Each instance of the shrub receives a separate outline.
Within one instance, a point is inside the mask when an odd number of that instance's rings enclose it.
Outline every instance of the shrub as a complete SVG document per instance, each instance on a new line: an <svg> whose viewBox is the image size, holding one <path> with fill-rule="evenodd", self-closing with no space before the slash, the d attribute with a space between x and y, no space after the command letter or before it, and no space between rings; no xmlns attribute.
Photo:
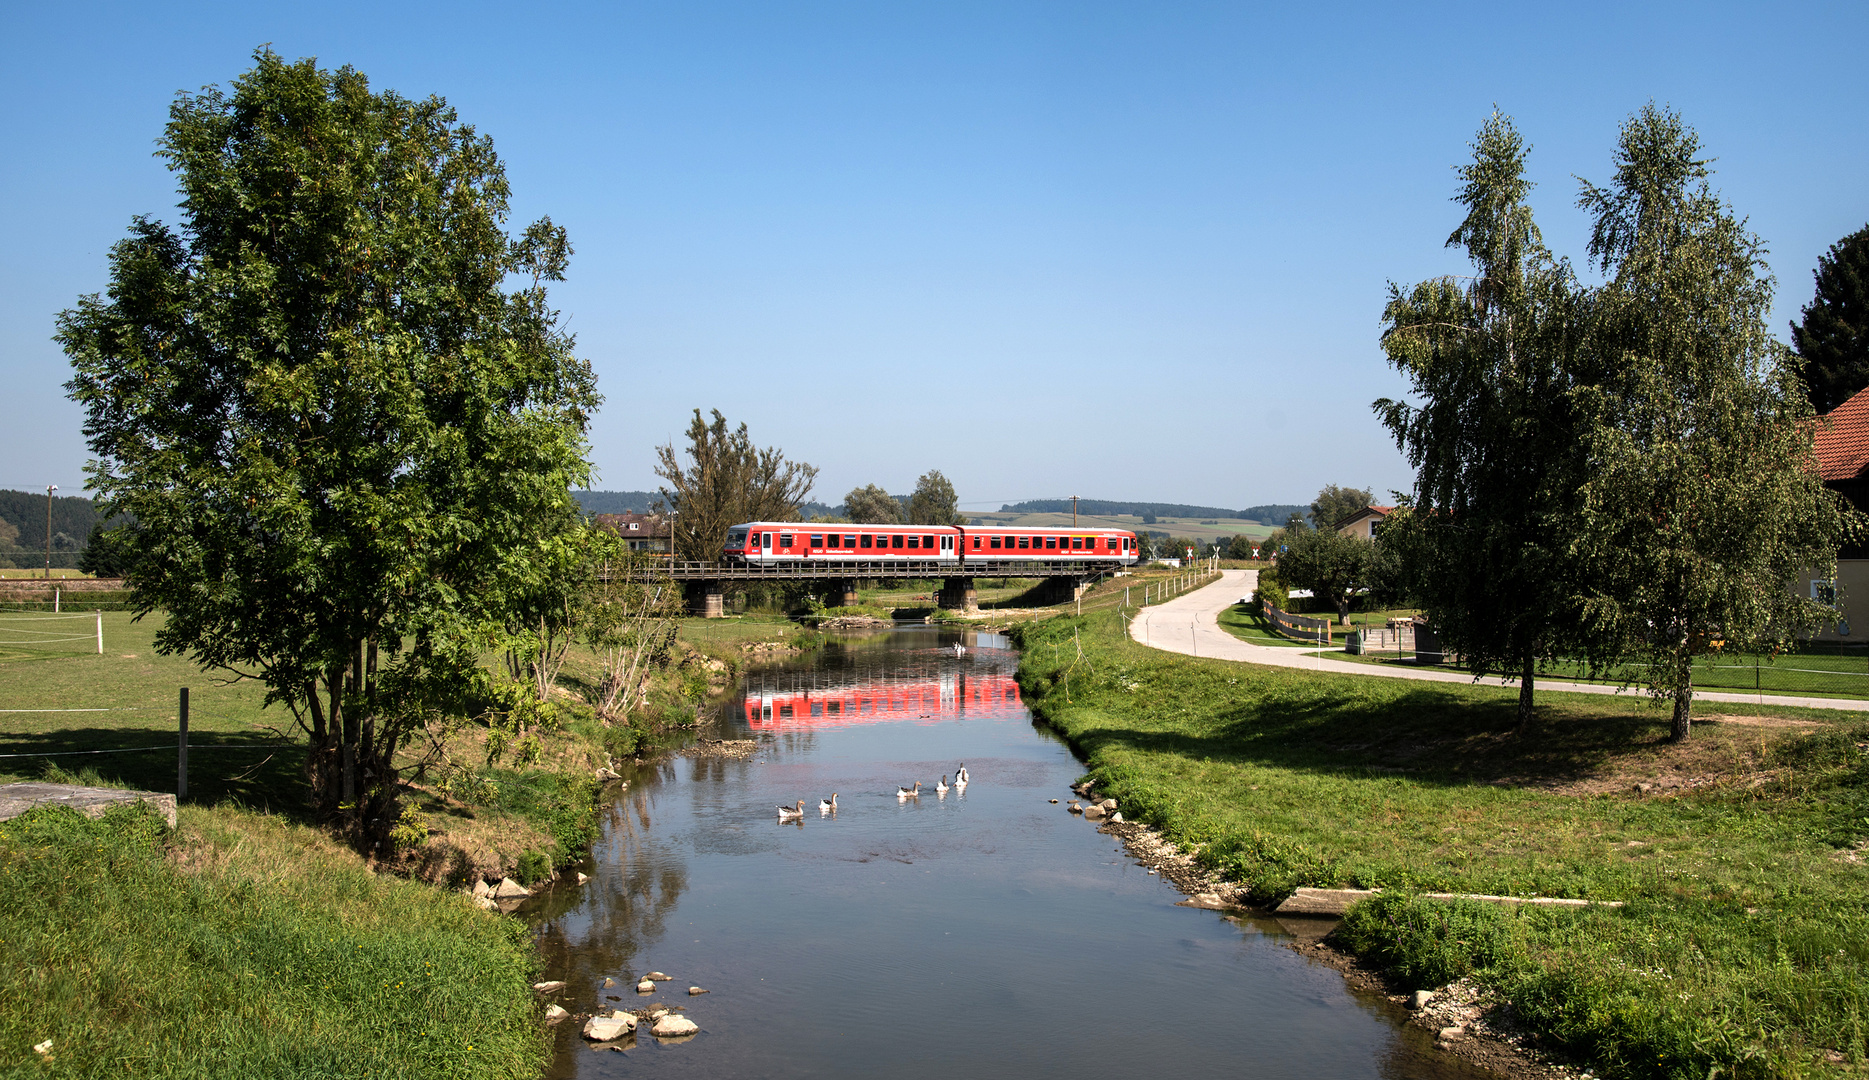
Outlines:
<svg viewBox="0 0 1869 1080"><path fill-rule="evenodd" d="M552 858L544 852L536 850L530 850L521 855L517 862L515 873L517 880L527 887L550 876L552 868Z"/></svg>
<svg viewBox="0 0 1869 1080"><path fill-rule="evenodd" d="M1478 971L1503 969L1516 963L1525 954L1515 918L1493 905L1476 901L1440 901L1399 893L1386 893L1353 905L1334 936L1358 956L1375 963L1409 985L1423 989L1443 986Z"/></svg>

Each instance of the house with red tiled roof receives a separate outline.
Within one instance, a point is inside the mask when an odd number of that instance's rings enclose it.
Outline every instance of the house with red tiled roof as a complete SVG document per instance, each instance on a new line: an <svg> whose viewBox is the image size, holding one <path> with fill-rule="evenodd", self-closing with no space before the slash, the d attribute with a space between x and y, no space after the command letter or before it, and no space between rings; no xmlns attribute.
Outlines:
<svg viewBox="0 0 1869 1080"><path fill-rule="evenodd" d="M1861 391L1820 418L1813 451L1826 486L1846 497L1857 509L1869 512L1869 390ZM1842 619L1838 627L1820 632L1816 640L1869 641L1869 547L1854 545L1839 550L1836 577L1825 581L1807 576L1801 585L1812 599L1840 599Z"/></svg>
<svg viewBox="0 0 1869 1080"><path fill-rule="evenodd" d="M598 514L593 520L597 526L608 529L623 537L631 551L668 555L671 530L670 521L659 515L628 512L620 514Z"/></svg>
<svg viewBox="0 0 1869 1080"><path fill-rule="evenodd" d="M1374 529L1397 508L1393 506L1368 506L1338 523L1335 528L1340 535L1356 536L1365 539L1373 539Z"/></svg>

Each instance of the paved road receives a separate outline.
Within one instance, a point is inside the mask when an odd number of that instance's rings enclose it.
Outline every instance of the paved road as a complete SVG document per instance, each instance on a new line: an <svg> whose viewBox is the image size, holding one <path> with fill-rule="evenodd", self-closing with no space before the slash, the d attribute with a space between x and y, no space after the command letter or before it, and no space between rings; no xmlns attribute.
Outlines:
<svg viewBox="0 0 1869 1080"><path fill-rule="evenodd" d="M1473 682L1471 675L1458 671L1377 666L1319 655L1317 651L1289 647L1256 645L1239 638L1218 626L1217 614L1253 593L1258 571L1223 569L1220 581L1139 612L1130 625L1130 636L1139 643L1182 654L1337 673L1443 682ZM1696 690L1695 700L1793 706L1869 712L1869 700L1750 694ZM1641 694L1641 690L1626 690L1609 685L1553 681L1540 683L1537 691L1595 694ZM1494 685L1517 686L1517 678L1503 678Z"/></svg>

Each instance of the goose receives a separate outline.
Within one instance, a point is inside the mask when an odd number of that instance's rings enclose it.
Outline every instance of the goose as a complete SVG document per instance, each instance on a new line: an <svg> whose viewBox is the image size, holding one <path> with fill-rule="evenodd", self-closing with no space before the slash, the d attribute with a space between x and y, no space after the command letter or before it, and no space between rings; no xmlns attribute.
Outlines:
<svg viewBox="0 0 1869 1080"><path fill-rule="evenodd" d="M804 801L802 799L797 801L794 807L788 807L783 805L777 806L778 818L782 820L797 818L802 818Z"/></svg>
<svg viewBox="0 0 1869 1080"><path fill-rule="evenodd" d="M951 788L947 781L946 774L943 774L936 786L937 793L944 794Z"/></svg>
<svg viewBox="0 0 1869 1080"><path fill-rule="evenodd" d="M955 787L964 787L969 781L969 775L963 763L958 768L955 774Z"/></svg>
<svg viewBox="0 0 1869 1080"><path fill-rule="evenodd" d="M829 799L821 800L819 804L819 808L821 812L830 812L837 809L837 793L834 791Z"/></svg>
<svg viewBox="0 0 1869 1080"><path fill-rule="evenodd" d="M916 781L912 789L907 787L899 787L896 796L899 801L906 800L910 798L918 798L920 789L922 785L920 781Z"/></svg>

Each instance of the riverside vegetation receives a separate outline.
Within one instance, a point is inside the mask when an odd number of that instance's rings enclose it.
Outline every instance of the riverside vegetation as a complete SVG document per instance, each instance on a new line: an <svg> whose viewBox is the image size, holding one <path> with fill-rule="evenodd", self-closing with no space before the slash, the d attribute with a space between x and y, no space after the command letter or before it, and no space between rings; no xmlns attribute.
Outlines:
<svg viewBox="0 0 1869 1080"><path fill-rule="evenodd" d="M39 809L0 825L0 869L21 899L0 909L0 964L14 974L0 990L0 1073L37 1067L52 1075L279 1076L369 1075L423 1077L538 1074L550 1055L529 981L536 959L522 923L483 914L456 890L471 878L509 875L531 885L584 856L597 826L596 766L620 757L652 753L685 735L697 702L760 645L796 649L800 628L775 616L683 623L664 663L651 672L641 709L606 726L585 703L602 666L589 649L573 649L558 675L551 721L533 729L530 751L488 754L493 728L482 720L453 727L448 753L471 767L450 772L451 784L411 776L393 848L364 857L314 824L305 786L302 742L284 746L256 683L207 680L186 658L155 654L152 641L162 617L106 612L107 653L12 658L0 667L0 708L98 710L10 714L3 752L48 754L145 746L145 752L0 762L0 777L173 791L176 687L191 684L191 787L172 832L147 811L126 809L95 823L63 809ZM126 990L99 994L99 979Z"/></svg>
<svg viewBox="0 0 1869 1080"><path fill-rule="evenodd" d="M1467 976L1483 985L1547 1046L1616 1076L1684 1078L1855 1075L1863 1068L1869 1001L1869 839L1869 723L1827 712L1701 703L1707 726L1688 744L1669 743L1669 717L1638 700L1550 697L1521 732L1513 690L1276 669L1155 652L1126 640L1113 611L1024 625L1021 679L1034 714L1064 734L1129 818L1150 823L1267 905L1300 886L1381 888L1384 895L1354 907L1333 939L1408 989L1432 989ZM1426 891L1621 900L1623 908L1512 909L1420 899Z"/></svg>

